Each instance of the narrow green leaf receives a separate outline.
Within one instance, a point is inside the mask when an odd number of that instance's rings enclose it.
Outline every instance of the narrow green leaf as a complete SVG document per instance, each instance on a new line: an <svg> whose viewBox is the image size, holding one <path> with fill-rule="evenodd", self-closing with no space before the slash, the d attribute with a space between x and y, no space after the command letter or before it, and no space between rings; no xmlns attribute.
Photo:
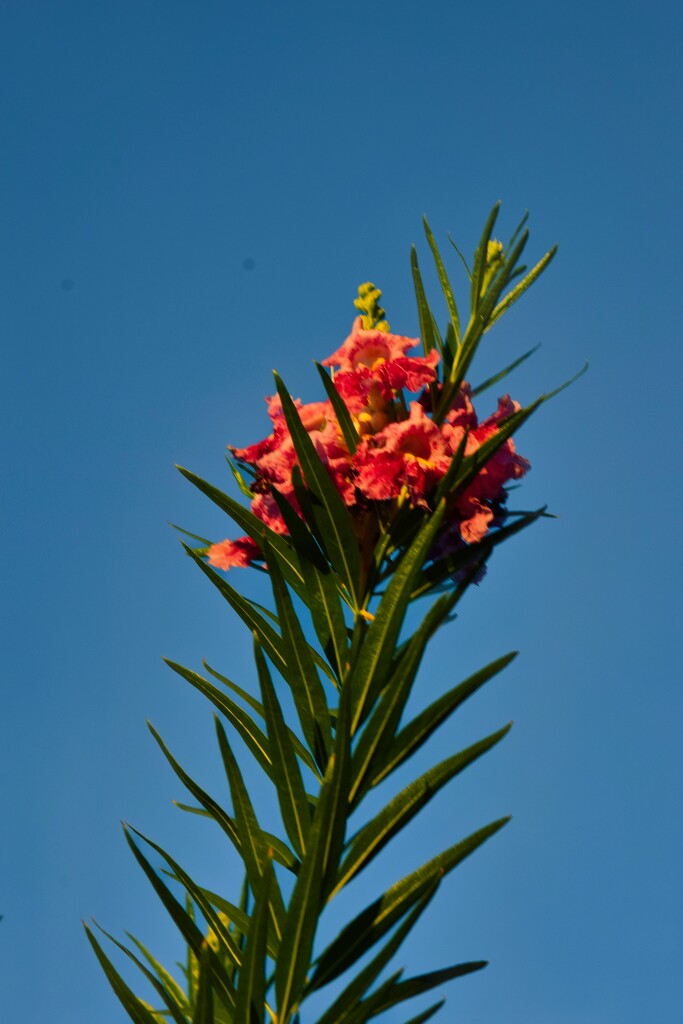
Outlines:
<svg viewBox="0 0 683 1024"><path fill-rule="evenodd" d="M260 548L262 538L265 534L275 548L276 547L283 563L288 566L285 574L289 583L299 592L303 587L295 553L291 548L286 539L273 531L250 511L229 496L183 467L178 466L179 472L228 515Z"/></svg>
<svg viewBox="0 0 683 1024"><path fill-rule="evenodd" d="M454 454L447 470L436 489L434 499L435 504L448 496L453 487L455 481L458 477L462 464L464 458L470 431L466 426L462 437Z"/></svg>
<svg viewBox="0 0 683 1024"><path fill-rule="evenodd" d="M273 754L275 771L273 777L277 790L282 819L289 838L297 854L302 858L306 848L307 835L310 825L310 811L295 752L290 741L284 718L261 648L255 643L255 655L269 737Z"/></svg>
<svg viewBox="0 0 683 1024"><path fill-rule="evenodd" d="M241 855L241 840L234 821L215 800L206 793L184 770L180 764L174 758L153 726L148 722L148 727L170 765L183 784L202 805L203 813L208 816L220 826ZM200 809L190 807L176 802L176 806L193 813L198 813Z"/></svg>
<svg viewBox="0 0 683 1024"><path fill-rule="evenodd" d="M187 1024L187 1018L186 1014L190 1008L185 995L181 988L170 975L147 951L133 936L129 936L150 963L154 965L157 975L148 969L142 961L137 957L124 945L117 940L104 929L97 925L101 932L133 962L162 999L169 1012L163 1016L170 1016L178 1024Z"/></svg>
<svg viewBox="0 0 683 1024"><path fill-rule="evenodd" d="M224 951L233 964L239 966L241 959L240 953L228 930L209 902L205 897L202 889L162 847L131 826L126 829L126 837L131 847L138 850L138 854L143 855L131 840L128 830L132 831L152 849L161 856L168 865L172 873L172 877L180 883L196 904L208 924L213 930L223 945ZM198 957L201 949L195 949L195 953ZM171 913L170 907L165 905L167 910ZM158 895L162 896L161 891L157 889Z"/></svg>
<svg viewBox="0 0 683 1024"><path fill-rule="evenodd" d="M502 203L498 201L493 207L485 224L481 238L474 257L471 284L471 305L474 316L478 308L483 280L487 269L488 245Z"/></svg>
<svg viewBox="0 0 683 1024"><path fill-rule="evenodd" d="M403 711L411 691L426 645L440 624L447 618L459 597L456 591L437 600L409 641L392 675L391 685L385 688L371 716L363 729L352 758L352 773L353 781L350 794L352 807L367 789L368 778L375 774L382 761L382 755L393 740Z"/></svg>
<svg viewBox="0 0 683 1024"><path fill-rule="evenodd" d="M359 656L345 685L352 689L354 706L351 734L355 733L358 727L370 711L374 700L386 683L387 670L391 667L393 654L415 581L429 552L441 523L445 506L442 502L425 522L418 535L404 555L390 582L364 639Z"/></svg>
<svg viewBox="0 0 683 1024"><path fill-rule="evenodd" d="M487 961L477 961L457 965L447 968L430 972L397 982L377 999L372 999L373 1015L378 1015L400 1002L413 998L439 985L482 969L487 966Z"/></svg>
<svg viewBox="0 0 683 1024"><path fill-rule="evenodd" d="M237 990L235 1018L242 1024L264 1024L266 986L265 975L270 896L270 888L274 878L272 862L269 858L266 862L260 886L255 894L255 904L246 941L244 960L239 975Z"/></svg>
<svg viewBox="0 0 683 1024"><path fill-rule="evenodd" d="M348 647L346 626L336 577L309 531L287 502L277 491L273 490L273 495L279 507L299 555L301 571L306 585L306 604L309 609L314 627L324 652L336 676L333 682L337 685L345 669Z"/></svg>
<svg viewBox="0 0 683 1024"><path fill-rule="evenodd" d="M460 321L457 306L449 279L446 271L437 245L426 218L423 216L423 224L428 243L430 247L435 264L439 280L448 308L456 345L460 344Z"/></svg>
<svg viewBox="0 0 683 1024"><path fill-rule="evenodd" d="M190 916L159 877L132 839L126 827L124 833L129 846L138 862L177 928L195 955L199 958L204 944L204 937ZM231 982L218 958L213 954L211 958L212 970L216 984L228 1005L234 1005L234 994ZM141 837L160 853L177 874L180 879L187 875L158 847ZM204 905L208 906L208 921L217 918L212 909L200 895L202 910L204 914ZM188 879L190 886L185 886L188 892L198 888ZM223 932L222 924L219 920L217 932Z"/></svg>
<svg viewBox="0 0 683 1024"><path fill-rule="evenodd" d="M480 541L471 545L426 567L421 574L419 583L411 596L411 600L424 595L452 576L467 571L468 575L474 574L486 562L494 548L498 546L515 534L528 527L545 514L546 506L534 512L522 515L513 523L490 532Z"/></svg>
<svg viewBox="0 0 683 1024"><path fill-rule="evenodd" d="M461 261L464 267L469 281L471 282L472 278L472 273L470 269L466 259L461 251L456 244L452 237L448 233L448 238L452 246L455 250Z"/></svg>
<svg viewBox="0 0 683 1024"><path fill-rule="evenodd" d="M226 695L222 694L210 683L197 673L174 662L164 659L169 667L199 691L209 698L221 711L239 734L252 754L269 778L273 779L273 764L268 740L264 732L259 728L248 714Z"/></svg>
<svg viewBox="0 0 683 1024"><path fill-rule="evenodd" d="M430 1019L442 1008L445 1003L445 999L442 999L432 1005L417 1015L411 1018L404 1024L423 1024Z"/></svg>
<svg viewBox="0 0 683 1024"><path fill-rule="evenodd" d="M339 891L354 877L369 864L388 842L415 817L420 810L452 779L501 740L512 726L507 726L439 763L403 789L373 818L359 831L352 841L347 855L340 868L335 892Z"/></svg>
<svg viewBox="0 0 683 1024"><path fill-rule="evenodd" d="M470 455L463 460L461 470L458 474L452 488L453 492L464 489L476 476L502 446L540 406L544 400L542 396L534 402L501 420L495 433L485 441Z"/></svg>
<svg viewBox="0 0 683 1024"><path fill-rule="evenodd" d="M141 1001L126 984L102 949L88 925L83 922L87 937L114 992L131 1019L137 1024L158 1024L152 1014L144 1006Z"/></svg>
<svg viewBox="0 0 683 1024"><path fill-rule="evenodd" d="M208 944L205 943L199 961L199 974L196 1005L194 1009L193 1024L215 1024L212 982L212 971Z"/></svg>
<svg viewBox="0 0 683 1024"><path fill-rule="evenodd" d="M355 455L360 438L350 413L328 372L318 363L318 362L314 362L328 397L332 405L340 428L350 454Z"/></svg>
<svg viewBox="0 0 683 1024"><path fill-rule="evenodd" d="M199 535L194 534L175 524L169 521L169 525L175 530L185 536L198 541L206 547L211 547L212 541Z"/></svg>
<svg viewBox="0 0 683 1024"><path fill-rule="evenodd" d="M267 843L259 824L239 767L230 746L220 720L216 718L215 723L221 754L229 783L236 823L242 845L242 855L250 887L254 892L259 888L269 855ZM282 924L284 917L284 904L277 880L274 880L271 889L271 916L278 942L282 935Z"/></svg>
<svg viewBox="0 0 683 1024"><path fill-rule="evenodd" d="M443 346L432 314L428 304L422 279L418 264L418 260L415 246L411 246L411 269L418 310L421 337L426 357L435 346L443 357Z"/></svg>
<svg viewBox="0 0 683 1024"><path fill-rule="evenodd" d="M396 883L345 926L337 937L323 952L317 961L317 967L310 984L311 990L318 988L336 978L355 962L383 936L404 913L408 911L433 883L435 879L446 875L508 822L510 818L502 818L479 830L435 857Z"/></svg>
<svg viewBox="0 0 683 1024"><path fill-rule="evenodd" d="M529 218L529 212L530 211L526 210L521 220L510 239L509 244L508 242L507 250L511 249L519 235L526 225Z"/></svg>
<svg viewBox="0 0 683 1024"><path fill-rule="evenodd" d="M254 499L254 493L244 479L241 472L235 463L226 455L226 461L233 477L241 493L250 501Z"/></svg>
<svg viewBox="0 0 683 1024"><path fill-rule="evenodd" d="M337 725L335 753L330 757L309 834L306 854L289 903L282 938L282 948L287 950L287 957L279 957L275 970L275 987L277 996L279 1020L287 1021L292 1010L298 1003L309 970L312 950L319 917L324 902L326 878L335 873L342 847L350 778L349 722L350 712L349 690L343 689Z"/></svg>
<svg viewBox="0 0 683 1024"><path fill-rule="evenodd" d="M303 425L298 412L286 388L278 375L274 374L277 388L286 422L310 495L316 522L325 544L326 551L332 564L343 580L353 601L357 601L357 592L360 570L358 544L350 514L339 495L329 474L322 462L309 435Z"/></svg>
<svg viewBox="0 0 683 1024"><path fill-rule="evenodd" d="M540 347L539 343L496 374L488 378L478 386L472 389L472 397L475 397L486 390L490 387L498 383L534 354Z"/></svg>
<svg viewBox="0 0 683 1024"><path fill-rule="evenodd" d="M273 555L267 542L264 547L271 578L271 582L281 627L281 649L288 671L281 673L290 685L304 736L316 761L321 768L325 766L331 745L331 736L327 700L304 635L303 629L295 612L292 601L276 560Z"/></svg>
<svg viewBox="0 0 683 1024"><path fill-rule="evenodd" d="M427 890L381 950L343 990L331 1006L319 1020L317 1024L345 1024L348 1016L355 1008L359 1002L397 951L432 899L439 885L437 878L431 887Z"/></svg>
<svg viewBox="0 0 683 1024"><path fill-rule="evenodd" d="M180 1007L184 1006L187 1002L187 998L184 991L167 969L163 966L135 936L128 932L126 934L140 952L157 976L159 980L172 996Z"/></svg>
<svg viewBox="0 0 683 1024"><path fill-rule="evenodd" d="M265 619L255 611L250 602L242 596L224 580L187 546L182 544L186 550L247 626L252 634L255 630L259 637L260 642L279 671L285 674L287 667L281 648L281 638Z"/></svg>
<svg viewBox="0 0 683 1024"><path fill-rule="evenodd" d="M267 856L267 847L242 775L224 730L218 718L215 718L215 725L222 758L229 784L235 818L235 822L241 842L242 854L249 883L252 890L259 886Z"/></svg>
<svg viewBox="0 0 683 1024"><path fill-rule="evenodd" d="M505 668L516 657L518 652L511 652L479 670L444 694L416 716L398 733L388 752L383 764L379 766L373 776L371 785L375 786L412 755L457 708L489 680Z"/></svg>
<svg viewBox="0 0 683 1024"><path fill-rule="evenodd" d="M234 926L233 936L237 938L240 934L246 936L250 927L251 918L247 912L211 890L203 889L205 895L216 909L225 914ZM279 944L271 925L268 930L267 953L273 960L277 959Z"/></svg>
<svg viewBox="0 0 683 1024"><path fill-rule="evenodd" d="M209 666L207 662L203 660L203 665L209 673L234 692L242 699L265 720L265 711L262 704L236 684ZM322 782L322 776L310 753L301 742L298 737L292 730L288 729L289 738L298 757L315 775L318 780ZM222 706L217 699L223 695L214 688L206 696L222 711ZM211 695L214 691L218 695L216 699Z"/></svg>
<svg viewBox="0 0 683 1024"><path fill-rule="evenodd" d="M544 256L527 274L505 297L501 302L496 305L491 314L489 320L486 331L509 309L534 282L551 262L557 251L557 245L555 245Z"/></svg>

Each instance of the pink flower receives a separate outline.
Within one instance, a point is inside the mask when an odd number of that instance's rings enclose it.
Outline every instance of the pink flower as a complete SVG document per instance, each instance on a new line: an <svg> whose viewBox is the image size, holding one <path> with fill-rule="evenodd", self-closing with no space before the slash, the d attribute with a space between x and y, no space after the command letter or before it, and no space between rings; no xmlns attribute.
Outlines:
<svg viewBox="0 0 683 1024"><path fill-rule="evenodd" d="M409 419L399 423L392 423L371 439L362 442L354 458L354 464L357 470L357 486L364 496L373 500L386 500L398 497L404 487L415 505L426 507L424 496L443 477L450 463L451 455L447 442L440 430L428 417L418 402L411 402Z"/></svg>
<svg viewBox="0 0 683 1024"><path fill-rule="evenodd" d="M210 565L226 571L232 567L246 567L255 559L262 557L257 544L250 538L246 536L233 541L225 540L211 546L208 551L208 560Z"/></svg>
<svg viewBox="0 0 683 1024"><path fill-rule="evenodd" d="M373 369L382 364L405 356L406 350L419 344L419 340L396 335L375 329L367 330L362 327L362 317L357 317L353 324L352 331L339 349L322 361L325 366L338 367L341 372L353 371L361 367Z"/></svg>

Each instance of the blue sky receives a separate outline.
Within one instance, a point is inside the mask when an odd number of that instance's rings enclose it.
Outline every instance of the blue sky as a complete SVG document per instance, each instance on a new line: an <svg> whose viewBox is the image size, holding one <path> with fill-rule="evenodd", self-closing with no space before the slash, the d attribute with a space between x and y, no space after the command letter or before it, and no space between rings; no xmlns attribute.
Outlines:
<svg viewBox="0 0 683 1024"><path fill-rule="evenodd" d="M5 1017L63 1024L125 1020L83 939L79 921L92 915L119 937L128 928L171 963L181 949L125 846L118 822L127 819L168 848L199 877L237 895L236 865L208 829L171 806L183 796L144 727L149 717L193 775L219 785L210 712L160 662L163 654L196 668L203 657L245 685L253 685L249 638L181 552L167 519L219 540L230 531L225 521L172 468L177 461L221 485L224 445L258 440L268 429L264 403L275 365L294 394L311 401L319 396L312 360L331 353L349 332L356 286L369 278L382 287L391 326L401 334L418 333L407 256L426 215L445 249L448 230L471 253L492 202L502 198L503 238L531 210L531 259L558 241L560 252L546 275L491 334L473 381L541 342L541 350L508 383L522 402L561 383L589 359L591 371L525 426L518 447L534 466L520 494L524 508L547 502L561 518L542 523L495 556L487 580L433 645L416 699L422 701L496 656L519 647L522 656L439 737L435 758L514 718L511 737L437 799L391 861L397 875L494 816L512 812L513 824L452 876L405 957L417 971L479 956L492 962L486 972L450 985L444 1019L480 1024L640 1024L678 1015L683 833L680 817L680 586L681 162L680 5L641 3L392 3L44 2L5 0L0 15L3 162L2 241L3 651L0 940Z"/></svg>

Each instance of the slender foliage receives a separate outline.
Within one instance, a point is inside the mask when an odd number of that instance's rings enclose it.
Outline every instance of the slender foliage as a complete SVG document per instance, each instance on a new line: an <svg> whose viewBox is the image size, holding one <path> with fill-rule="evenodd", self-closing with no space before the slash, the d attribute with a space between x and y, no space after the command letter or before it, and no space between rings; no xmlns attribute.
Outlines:
<svg viewBox="0 0 683 1024"><path fill-rule="evenodd" d="M508 822L504 817L475 830L397 879L391 879L387 848L463 770L501 741L511 726L505 725L425 769L397 790L387 789L382 806L368 817L365 799L390 779L472 695L510 663L516 653L505 654L448 689L416 713L406 714L429 640L447 622L497 546L543 516L543 509L507 519L494 489L479 502L487 527L452 538L454 517L465 521L475 487L514 453L510 440L546 396L523 407L506 407L483 436L470 421L453 444L448 466L430 483L428 457L410 450L406 480L428 480L415 501L408 482L390 501L377 492L353 504L287 388L275 375L279 404L265 449L287 437L290 477L263 485L243 449L228 464L243 497L269 500L282 525L275 530L261 515L185 469L181 473L246 533L244 550L268 572L273 604L265 608L237 591L217 569L210 540L182 531L202 546L184 548L246 627L245 641L253 640L258 690L254 693L205 664L209 678L169 660L169 667L212 705L230 805L227 810L179 764L153 726L149 726L167 762L195 803L178 805L215 823L243 864L244 881L240 898L229 874L226 894L207 890L157 844L127 827L128 845L188 948L180 979L131 936L132 949L107 935L142 974L159 1006L155 1008L134 993L86 925L87 937L119 1001L135 1024L359 1024L485 966L479 959L410 977L389 967L441 887L445 877ZM483 336L537 279L553 258L554 247L528 270L519 261L529 239L524 218L506 249L492 237L500 207L495 204L470 264L464 262L470 291L467 317L426 218L423 227L448 317L442 333L430 304L414 247L411 265L425 359L404 358L405 350L371 364L375 388L390 388L400 420L418 422L427 408L434 430L452 431L470 396L501 381L536 350L529 350L471 392L464 381ZM380 391L371 392L363 415L350 403L348 378L317 366L338 431L335 442L355 466L362 457L386 459L389 451L367 441ZM347 886L377 858L385 857L387 884L360 912L347 895ZM236 738L261 772L262 785L272 788L280 820L263 828ZM359 289L360 328L380 346L388 329L377 291L369 282ZM345 924L335 937L325 933L324 914L332 900L346 907ZM398 374L417 374L425 387L409 413ZM412 605L429 594L434 598L411 633L405 628ZM323 1008L311 1014L308 998L343 978ZM422 1024L439 1010L442 998L405 1019L406 1024ZM367 378L365 362L353 378L359 388ZM142 851L152 851L162 871Z"/></svg>

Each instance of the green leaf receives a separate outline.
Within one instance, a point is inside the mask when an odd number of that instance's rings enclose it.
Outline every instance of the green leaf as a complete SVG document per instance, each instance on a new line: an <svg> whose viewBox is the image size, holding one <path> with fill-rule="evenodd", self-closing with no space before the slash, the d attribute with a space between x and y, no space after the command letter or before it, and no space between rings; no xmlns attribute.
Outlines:
<svg viewBox="0 0 683 1024"><path fill-rule="evenodd" d="M249 930L251 919L248 913L211 890L203 889L205 895L216 909L225 914L234 925L237 933L246 936ZM277 957L279 945L271 927L268 932L267 950L268 954L275 961Z"/></svg>
<svg viewBox="0 0 683 1024"><path fill-rule="evenodd" d="M158 1024L153 1015L145 1007L140 1000L125 983L108 958L95 938L87 924L83 923L87 937L114 992L131 1019L137 1024Z"/></svg>
<svg viewBox="0 0 683 1024"><path fill-rule="evenodd" d="M211 667L203 660L203 665L209 673L234 692L242 699L265 720L265 710L262 704L246 691ZM292 730L288 729L289 738L298 757L315 775L318 780L322 782L322 776L310 753L301 742L298 737ZM212 687L207 695L217 708L222 711L222 704L218 702L222 697L221 692ZM217 699L214 699L214 691Z"/></svg>
<svg viewBox="0 0 683 1024"><path fill-rule="evenodd" d="M423 283L418 264L418 260L415 246L411 246L411 269L418 310L420 330L425 356L436 347L443 358L443 344L440 337L432 314L427 301Z"/></svg>
<svg viewBox="0 0 683 1024"><path fill-rule="evenodd" d="M404 1024L423 1024L437 1013L442 1008L445 1003L445 999L440 1000L409 1020Z"/></svg>
<svg viewBox="0 0 683 1024"><path fill-rule="evenodd" d="M472 397L475 397L490 387L498 383L534 354L540 347L539 343L496 374L488 378L471 391Z"/></svg>
<svg viewBox="0 0 683 1024"><path fill-rule="evenodd" d="M371 961L343 990L330 1007L319 1020L317 1024L344 1024L349 1015L397 951L433 897L439 885L437 878L431 887L422 895L414 909L408 914L404 921L395 931L393 935L380 951Z"/></svg>
<svg viewBox="0 0 683 1024"><path fill-rule="evenodd" d="M277 790L280 809L285 828L295 850L301 858L305 853L307 836L310 825L310 811L295 752L291 743L280 705L261 648L255 644L255 655L275 769L273 777Z"/></svg>
<svg viewBox="0 0 683 1024"><path fill-rule="evenodd" d="M416 716L399 732L391 746L382 764L373 775L371 785L375 786L409 758L458 707L490 679L500 672L516 657L518 652L511 652L479 670L444 694Z"/></svg>
<svg viewBox="0 0 683 1024"><path fill-rule="evenodd" d="M335 891L337 892L370 863L381 850L401 829L405 827L442 787L474 761L494 746L507 734L512 725L508 725L464 750L444 760L408 785L383 807L381 811L359 831L351 842L348 853L341 866Z"/></svg>
<svg viewBox="0 0 683 1024"><path fill-rule="evenodd" d="M321 364L314 362L328 397L331 403L344 439L351 455L355 454L360 438L350 413L344 401L338 391L331 377Z"/></svg>
<svg viewBox="0 0 683 1024"><path fill-rule="evenodd" d="M236 483L240 491L248 500L252 501L254 497L254 493L244 479L237 465L226 455L226 461Z"/></svg>
<svg viewBox="0 0 683 1024"><path fill-rule="evenodd" d="M381 600L374 619L365 635L358 658L345 685L351 689L353 696L353 716L351 734L355 733L358 727L371 710L373 701L386 684L388 671L391 666L395 647L416 578L428 554L441 523L445 507L443 502L427 519L410 547L403 556Z"/></svg>
<svg viewBox="0 0 683 1024"><path fill-rule="evenodd" d="M491 314L489 320L486 331L509 309L534 282L551 262L557 251L557 245L554 245L546 254L510 292L505 297L501 302L496 305Z"/></svg>
<svg viewBox="0 0 683 1024"><path fill-rule="evenodd" d="M242 708L195 672L165 658L167 665L200 692L209 698L221 711L239 734L257 761L269 777L273 780L273 765L268 740L265 734Z"/></svg>
<svg viewBox="0 0 683 1024"><path fill-rule="evenodd" d="M275 488L272 492L299 556L301 572L306 586L305 603L309 609L315 630L324 651L337 677L337 684L345 669L348 649L346 624L340 598L337 579L309 530L287 501Z"/></svg>
<svg viewBox="0 0 683 1024"><path fill-rule="evenodd" d="M408 642L392 675L391 685L385 688L371 716L364 727L354 752L352 762L352 772L353 782L350 794L352 807L367 789L368 778L372 776L382 762L382 755L393 739L404 708L411 691L426 645L438 627L448 616L459 597L455 591L438 599Z"/></svg>
<svg viewBox="0 0 683 1024"><path fill-rule="evenodd" d="M447 968L430 972L401 981L395 983L376 1000L371 996L373 1016L380 1014L398 1003L419 995L433 988L446 982L482 969L487 966L487 961L477 961L457 965Z"/></svg>
<svg viewBox="0 0 683 1024"><path fill-rule="evenodd" d="M281 400L283 412L305 481L310 494L315 520L325 545L326 552L333 566L344 582L352 601L356 604L360 570L360 561L357 541L351 516L338 493L327 470L323 464L309 435L302 423L298 412L286 388L278 375L274 373L277 390Z"/></svg>
<svg viewBox="0 0 683 1024"><path fill-rule="evenodd" d="M185 536L198 541L206 547L211 547L212 541L199 535L194 534L175 524L169 521L169 525L175 530Z"/></svg>
<svg viewBox="0 0 683 1024"><path fill-rule="evenodd" d="M184 770L172 755L161 738L149 721L148 727L170 765L183 784L201 804L205 814L214 820L222 829L241 854L241 841L235 823L219 804L202 789ZM175 804L182 809L195 813L199 810L182 804Z"/></svg>
<svg viewBox="0 0 683 1024"><path fill-rule="evenodd" d="M276 560L266 542L264 552L268 561L272 587L281 628L281 650L288 670L282 674L290 685L303 733L318 765L324 770L331 745L331 736L327 700L301 626L285 583Z"/></svg>
<svg viewBox="0 0 683 1024"><path fill-rule="evenodd" d="M129 935L131 939L157 971L157 976L153 973L124 945L98 925L101 932L129 958L138 968L162 999L169 1012L163 1016L169 1016L178 1024L187 1024L186 1012L190 1009L186 996L180 987L170 975L133 936Z"/></svg>
<svg viewBox="0 0 683 1024"><path fill-rule="evenodd" d="M208 497L232 519L260 548L263 536L267 536L273 546L277 549L283 564L288 565L285 574L288 581L299 593L303 587L303 583L295 555L286 539L273 531L250 511L229 496L183 467L178 466L180 473Z"/></svg>
<svg viewBox="0 0 683 1024"><path fill-rule="evenodd" d="M282 653L281 638L268 622L253 608L252 604L225 581L188 547L182 544L186 550L247 626L252 633L257 632L259 640L273 662L286 678L287 665Z"/></svg>
<svg viewBox="0 0 683 1024"><path fill-rule="evenodd" d="M457 306L449 279L447 274L438 248L426 218L423 216L423 224L428 243L430 247L435 264L439 280L448 308L456 345L460 344L460 321Z"/></svg>
<svg viewBox="0 0 683 1024"><path fill-rule="evenodd" d="M458 474L451 491L464 490L502 446L522 425L536 410L544 400L542 396L534 402L501 420L495 433L485 441L469 456L463 460L461 470Z"/></svg>
<svg viewBox="0 0 683 1024"><path fill-rule="evenodd" d="M466 259L463 254L458 247L452 237L448 233L448 238L453 248L454 248L462 263L466 272L468 279L471 283L472 279L472 273L470 269Z"/></svg>
<svg viewBox="0 0 683 1024"><path fill-rule="evenodd" d="M237 830L241 841L242 855L250 888L254 891L260 884L268 854L268 848L240 769L220 720L216 716L214 720L221 755L230 789Z"/></svg>
<svg viewBox="0 0 683 1024"><path fill-rule="evenodd" d="M364 954L414 905L433 883L435 879L446 875L489 838L502 828L510 819L504 818L495 821L447 849L396 883L345 926L337 937L323 952L317 961L317 967L310 986L312 991L335 979Z"/></svg>
<svg viewBox="0 0 683 1024"><path fill-rule="evenodd" d="M128 828L124 828L124 833L129 846L155 891L186 942L197 958L201 958L201 952L205 941L204 937L190 916L159 877L130 836ZM203 914L214 928L214 921L218 922L217 934L224 934L223 927L210 906L203 898L201 892L176 863L157 846L141 835L141 838L161 854L184 884L187 879L186 890L196 898L195 891L199 891L199 904ZM234 994L231 982L218 958L212 953L210 960L215 983L227 1005L234 1005ZM208 908L208 918L204 910ZM226 942L226 950L231 947ZM238 951L237 960L238 964L240 959Z"/></svg>
<svg viewBox="0 0 683 1024"><path fill-rule="evenodd" d="M487 269L488 245L502 203L498 201L492 209L487 220L478 246L475 252L471 282L471 305L474 316L478 308L483 280Z"/></svg>
<svg viewBox="0 0 683 1024"><path fill-rule="evenodd" d="M545 515L547 505L538 510L521 515L514 523L490 532L480 541L470 545L454 554L446 557L427 567L421 573L420 582L411 596L413 600L430 591L454 574L467 571L469 577L473 577L481 566L486 562L494 548L498 546L515 534L526 528Z"/></svg>
<svg viewBox="0 0 683 1024"><path fill-rule="evenodd" d="M183 990L169 971L165 968L135 936L128 932L126 934L140 952L156 974L159 980L175 1000L179 1007L181 1007L187 1004L187 998ZM130 956L130 952L121 946L127 952ZM117 941L108 935L115 942Z"/></svg>
<svg viewBox="0 0 683 1024"><path fill-rule="evenodd" d="M140 863L141 852L132 841L129 834L129 830L133 832L164 859L172 873L172 877L181 884L187 893L196 904L208 924L213 930L224 947L224 952L234 965L239 966L241 959L240 951L234 942L228 930L204 895L203 890L163 848L134 828L129 825L126 829L126 838L133 851L137 850L136 857ZM200 950L193 947L195 955L199 956ZM158 895L163 899L161 891L157 889ZM166 909L171 913L168 905ZM170 894L166 888L166 894Z"/></svg>
<svg viewBox="0 0 683 1024"><path fill-rule="evenodd" d="M242 1024L263 1024L265 1012L265 996L266 992L265 969L269 916L270 888L274 878L272 860L267 860L260 885L255 894L255 905L247 935L244 959L239 975L237 990L235 1018Z"/></svg>
<svg viewBox="0 0 683 1024"><path fill-rule="evenodd" d="M312 950L319 917L323 905L327 878L335 873L342 848L350 779L349 720L350 712L349 690L343 689L337 724L335 753L330 757L309 834L306 853L288 907L281 945L288 955L279 957L275 970L275 986L278 1004L278 1019L285 1023L299 1000L309 970Z"/></svg>
<svg viewBox="0 0 683 1024"><path fill-rule="evenodd" d="M453 487L455 481L458 477L465 453L470 432L467 426L448 467L446 472L437 486L433 500L435 504L448 496Z"/></svg>
<svg viewBox="0 0 683 1024"><path fill-rule="evenodd" d="M193 1018L193 1024L215 1024L213 1000L212 974L208 943L204 945L199 960L199 972L197 998Z"/></svg>

